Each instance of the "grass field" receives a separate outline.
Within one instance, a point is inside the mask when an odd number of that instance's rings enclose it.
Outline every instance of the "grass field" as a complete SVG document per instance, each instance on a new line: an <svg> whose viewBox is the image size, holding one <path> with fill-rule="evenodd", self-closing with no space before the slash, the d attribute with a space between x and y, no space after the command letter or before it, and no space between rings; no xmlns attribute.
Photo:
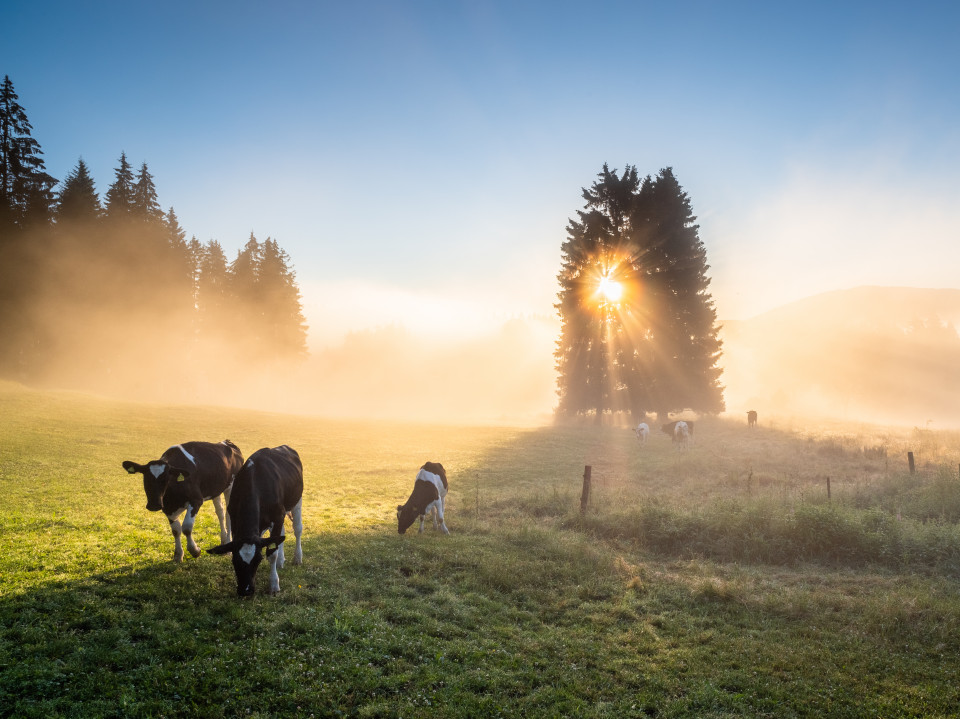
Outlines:
<svg viewBox="0 0 960 719"><path fill-rule="evenodd" d="M209 408L134 405L0 385L0 716L35 717L479 717L512 716L634 717L960 717L960 433L839 425L764 424L750 432L743 423L716 419L697 422L695 446L680 454L662 434L641 449L630 431L608 427L490 428L347 422ZM163 516L146 512L141 482L122 471L121 460L146 461L181 440L231 438L248 455L260 447L288 443L300 452L305 468L304 565L280 570L281 595L268 597L262 569L253 601L237 600L230 559L208 555L172 563L173 543ZM442 461L452 482L446 515L451 534L396 535L395 506L407 499L417 468L426 460ZM219 543L215 513L204 505L194 535L203 549ZM593 490L587 514L578 512L583 468L593 467ZM917 473L908 474L906 452L916 455Z"/></svg>

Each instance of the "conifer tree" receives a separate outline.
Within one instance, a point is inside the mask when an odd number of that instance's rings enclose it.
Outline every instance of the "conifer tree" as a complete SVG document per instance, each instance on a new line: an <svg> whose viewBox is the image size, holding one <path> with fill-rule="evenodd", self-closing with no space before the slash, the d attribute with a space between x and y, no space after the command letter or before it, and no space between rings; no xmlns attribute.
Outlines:
<svg viewBox="0 0 960 719"><path fill-rule="evenodd" d="M32 127L15 91L9 76L5 76L0 88L0 240L14 230L42 224L49 221L54 203L53 189L58 181L46 173L39 143L31 135Z"/></svg>
<svg viewBox="0 0 960 719"><path fill-rule="evenodd" d="M229 322L227 308L230 303L230 283L227 259L221 245L216 240L211 240L203 246L199 261L197 287L197 313L201 336L208 335L226 336L226 332L221 333L215 328L228 326Z"/></svg>
<svg viewBox="0 0 960 719"><path fill-rule="evenodd" d="M59 193L56 211L57 223L72 222L90 223L99 218L101 213L100 201L95 188L95 184L84 161L81 156L77 165L62 183L62 187Z"/></svg>
<svg viewBox="0 0 960 719"><path fill-rule="evenodd" d="M302 358L307 354L306 339L307 326L303 315L300 294L290 262L289 256L275 241L268 238L262 245L260 266L258 275L259 297L263 307L265 321L262 342L263 353L275 360L284 360Z"/></svg>
<svg viewBox="0 0 960 719"><path fill-rule="evenodd" d="M125 220L130 218L134 205L134 177L130 164L123 152L119 160L119 165L115 170L115 179L106 192L104 206L105 216L111 220Z"/></svg>
<svg viewBox="0 0 960 719"><path fill-rule="evenodd" d="M132 189L130 212L133 218L148 223L154 223L162 221L164 216L158 201L158 197L153 178L148 169L146 161L142 165Z"/></svg>
<svg viewBox="0 0 960 719"><path fill-rule="evenodd" d="M721 354L715 310L708 289L706 255L689 201L670 168L663 169L656 178L640 180L631 165L619 176L605 165L592 187L583 191L586 207L568 227L568 239L563 245L558 310L562 321L557 351L559 415L594 414L599 423L605 411L629 411L641 415L652 410L660 415L687 408L709 413L722 411L724 407L717 363ZM616 298L602 291L612 285L619 289Z"/></svg>

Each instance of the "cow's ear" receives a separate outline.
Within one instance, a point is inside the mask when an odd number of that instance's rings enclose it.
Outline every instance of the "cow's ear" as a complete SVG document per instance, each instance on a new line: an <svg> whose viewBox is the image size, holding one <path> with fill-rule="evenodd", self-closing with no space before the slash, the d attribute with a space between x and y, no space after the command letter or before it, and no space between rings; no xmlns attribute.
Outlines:
<svg viewBox="0 0 960 719"><path fill-rule="evenodd" d="M235 550L237 544L236 539L226 544L222 544L216 547L211 548L207 550L209 554L220 555L226 554Z"/></svg>
<svg viewBox="0 0 960 719"><path fill-rule="evenodd" d="M266 556L268 557L275 553L279 547L285 540L285 535L282 535L276 538L268 537L260 540L260 546L266 548Z"/></svg>
<svg viewBox="0 0 960 719"><path fill-rule="evenodd" d="M128 473L133 474L140 472L143 472L143 467L135 462L129 461L123 461L122 464L123 467Z"/></svg>

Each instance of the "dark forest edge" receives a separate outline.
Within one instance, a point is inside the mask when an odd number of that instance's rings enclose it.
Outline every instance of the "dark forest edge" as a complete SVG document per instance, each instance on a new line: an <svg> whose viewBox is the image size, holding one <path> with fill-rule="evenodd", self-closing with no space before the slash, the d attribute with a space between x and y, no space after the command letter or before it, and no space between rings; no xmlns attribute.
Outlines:
<svg viewBox="0 0 960 719"><path fill-rule="evenodd" d="M145 161L136 173L123 152L102 202L83 158L61 183L46 172L40 147L8 76L0 88L0 337L0 376L28 383L51 383L97 391L150 382L160 386L213 385L245 368L297 364L307 356L307 327L291 259L275 239L258 240L253 233L231 262L218 241L187 240L173 207L163 213L153 178Z"/></svg>

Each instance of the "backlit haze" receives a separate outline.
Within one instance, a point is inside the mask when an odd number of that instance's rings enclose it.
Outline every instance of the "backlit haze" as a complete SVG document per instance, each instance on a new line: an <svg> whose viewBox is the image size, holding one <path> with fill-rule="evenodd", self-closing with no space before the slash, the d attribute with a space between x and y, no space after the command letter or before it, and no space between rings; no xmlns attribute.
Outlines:
<svg viewBox="0 0 960 719"><path fill-rule="evenodd" d="M711 268L711 289L720 321L745 321L814 294L860 287L960 288L960 42L960 6L950 3L483 2L261 3L246 2L80 3L12 1L4 4L0 72L10 76L42 148L48 173L63 180L83 156L102 196L111 183L122 151L134 167L147 162L165 210L172 206L189 237L220 242L231 260L250 235L275 238L291 256L310 329L311 359L295 380L312 390L277 394L266 378L246 383L246 402L272 409L445 421L542 422L554 407L557 272L567 222L584 205L580 194L606 162L621 171L629 162L644 176L670 166L692 201ZM724 378L729 412L771 408L781 388L753 386L771 374L744 369L754 350L727 336L732 366ZM917 425L930 418L918 410L884 418ZM957 326L935 306L927 314ZM850 402L823 410L852 411Z"/></svg>

